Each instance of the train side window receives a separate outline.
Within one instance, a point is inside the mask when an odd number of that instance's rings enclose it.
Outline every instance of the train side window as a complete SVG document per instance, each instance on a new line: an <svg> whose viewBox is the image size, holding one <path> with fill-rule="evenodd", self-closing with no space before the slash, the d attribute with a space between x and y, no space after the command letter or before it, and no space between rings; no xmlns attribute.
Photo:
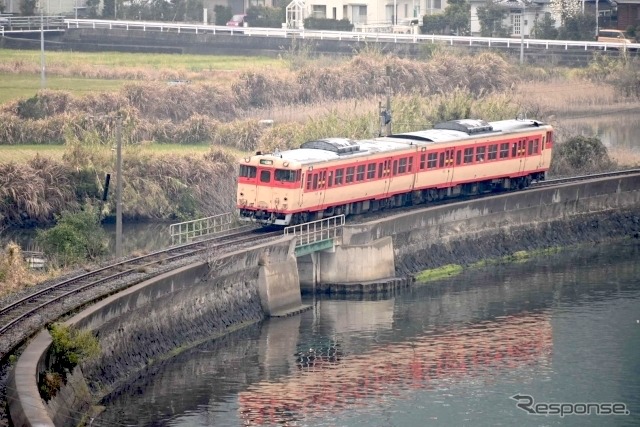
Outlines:
<svg viewBox="0 0 640 427"><path fill-rule="evenodd" d="M355 167L347 167L346 172L345 183L347 184L353 182L354 178Z"/></svg>
<svg viewBox="0 0 640 427"><path fill-rule="evenodd" d="M368 163L367 178L368 180L375 179L376 165L375 163L370 163L369 165Z"/></svg>
<svg viewBox="0 0 640 427"><path fill-rule="evenodd" d="M271 180L271 172L267 170L262 170L260 174L260 181L264 183L269 183Z"/></svg>
<svg viewBox="0 0 640 427"><path fill-rule="evenodd" d="M398 161L396 160L393 161L392 175L397 175L398 169Z"/></svg>
<svg viewBox="0 0 640 427"><path fill-rule="evenodd" d="M436 153L429 153L428 161L427 163L427 167L428 169L432 169L437 167L437 160L438 154ZM441 163L440 161L441 165L442 166L444 162L444 153L440 153Z"/></svg>
<svg viewBox="0 0 640 427"><path fill-rule="evenodd" d="M487 160L495 160L497 157L498 145L496 144L492 145L489 145L487 155Z"/></svg>
<svg viewBox="0 0 640 427"><path fill-rule="evenodd" d="M384 169L383 163L379 163L378 166L378 178L382 178L383 177Z"/></svg>
<svg viewBox="0 0 640 427"><path fill-rule="evenodd" d="M318 188L318 174L316 173L314 174L313 175L313 188L314 190Z"/></svg>
<svg viewBox="0 0 640 427"><path fill-rule="evenodd" d="M504 143L500 144L500 157L501 159L510 157L509 156L509 143Z"/></svg>
<svg viewBox="0 0 640 427"><path fill-rule="evenodd" d="M457 150L456 155L456 165L460 165L461 163L461 150Z"/></svg>
<svg viewBox="0 0 640 427"><path fill-rule="evenodd" d="M539 145L539 139L536 138L534 141L533 148L533 154L538 154L539 152L540 143Z"/></svg>
<svg viewBox="0 0 640 427"><path fill-rule="evenodd" d="M342 168L338 169L337 169L335 173L335 186L342 185L343 181L344 169Z"/></svg>
<svg viewBox="0 0 640 427"><path fill-rule="evenodd" d="M313 173L309 172L307 174L307 180L306 189L309 190L311 189L312 179L312 174Z"/></svg>
<svg viewBox="0 0 640 427"><path fill-rule="evenodd" d="M363 181L365 177L365 166L364 164L358 166L357 169L356 181Z"/></svg>
<svg viewBox="0 0 640 427"><path fill-rule="evenodd" d="M329 171L329 173L327 181L327 185L328 187L332 187L333 183L333 171Z"/></svg>
<svg viewBox="0 0 640 427"><path fill-rule="evenodd" d="M474 148L468 148L464 149L464 162L465 164L473 162Z"/></svg>
<svg viewBox="0 0 640 427"><path fill-rule="evenodd" d="M511 157L516 157L518 153L518 147L517 149L518 143L513 142L512 149Z"/></svg>
<svg viewBox="0 0 640 427"><path fill-rule="evenodd" d="M477 147L476 150L476 161L478 162L482 162L486 159L485 158L486 147L482 146L483 147Z"/></svg>
<svg viewBox="0 0 640 427"><path fill-rule="evenodd" d="M399 161L398 173L401 174L405 173L406 171L407 163L407 159L405 158L400 158Z"/></svg>
<svg viewBox="0 0 640 427"><path fill-rule="evenodd" d="M408 159L407 172L412 172L413 166L413 157L409 157Z"/></svg>
<svg viewBox="0 0 640 427"><path fill-rule="evenodd" d="M420 170L424 170L426 165L426 153L425 155L424 153L420 155L420 164L419 166Z"/></svg>
<svg viewBox="0 0 640 427"><path fill-rule="evenodd" d="M241 165L240 164L240 168L239 175L240 177L249 178L255 178L257 173L257 170L255 166Z"/></svg>
<svg viewBox="0 0 640 427"><path fill-rule="evenodd" d="M532 140L530 140L529 142L528 140L527 155L532 155L533 153L533 145L534 141Z"/></svg>

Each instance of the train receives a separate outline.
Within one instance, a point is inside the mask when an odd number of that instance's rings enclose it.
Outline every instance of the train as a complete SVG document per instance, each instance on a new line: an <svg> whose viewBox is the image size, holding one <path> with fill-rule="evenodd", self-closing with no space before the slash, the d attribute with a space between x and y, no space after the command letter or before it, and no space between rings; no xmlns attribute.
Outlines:
<svg viewBox="0 0 640 427"><path fill-rule="evenodd" d="M260 152L240 159L237 192L237 208L240 220L267 225L288 226L340 215L362 214L387 208L427 203L452 197L526 188L533 182L545 180L550 165L554 139L552 126L537 120L516 118L491 122L480 119L464 119L441 122L428 129L357 140L334 137L305 142L299 148L269 153Z"/></svg>

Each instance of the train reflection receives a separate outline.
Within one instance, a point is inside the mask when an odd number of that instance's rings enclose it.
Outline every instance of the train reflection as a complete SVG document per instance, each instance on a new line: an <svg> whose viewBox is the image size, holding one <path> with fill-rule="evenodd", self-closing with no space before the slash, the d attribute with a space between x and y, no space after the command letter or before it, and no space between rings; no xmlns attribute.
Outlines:
<svg viewBox="0 0 640 427"><path fill-rule="evenodd" d="M239 411L245 425L284 424L319 413L338 411L343 408L371 404L386 396L400 394L404 389L419 388L437 388L441 384L470 376L489 377L505 370L513 370L547 361L553 344L550 320L545 313L527 313L488 320L455 328L440 329L405 342L384 344L362 354L346 354L337 341L295 353L296 370L274 381L265 380L253 384L245 391L239 393Z"/></svg>

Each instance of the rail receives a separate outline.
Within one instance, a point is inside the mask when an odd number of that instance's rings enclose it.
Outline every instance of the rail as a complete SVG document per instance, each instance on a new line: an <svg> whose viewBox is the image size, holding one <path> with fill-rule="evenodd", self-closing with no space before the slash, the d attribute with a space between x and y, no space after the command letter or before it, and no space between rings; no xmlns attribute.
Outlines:
<svg viewBox="0 0 640 427"><path fill-rule="evenodd" d="M177 245L190 242L195 238L225 232L239 227L234 214L230 213L226 213L179 223L170 224L171 245Z"/></svg>
<svg viewBox="0 0 640 427"><path fill-rule="evenodd" d="M296 235L296 247L310 245L317 242L335 239L342 236L342 228L345 223L345 214L332 217L287 227L283 230L286 236Z"/></svg>
<svg viewBox="0 0 640 427"><path fill-rule="evenodd" d="M279 28L243 27L231 27L199 24L116 20L64 19L66 28L101 28L184 33L208 34L231 34L247 36L274 37L350 41L371 41L391 43L441 43L453 45L461 45L485 47L501 47L512 48L519 47L523 42L526 49L559 49L568 50L572 49L589 50L619 50L623 45L616 43L610 43L591 41L550 40L510 38L495 38L471 36L408 34L381 32L354 32L337 31ZM625 49L632 50L640 49L640 43L627 44Z"/></svg>

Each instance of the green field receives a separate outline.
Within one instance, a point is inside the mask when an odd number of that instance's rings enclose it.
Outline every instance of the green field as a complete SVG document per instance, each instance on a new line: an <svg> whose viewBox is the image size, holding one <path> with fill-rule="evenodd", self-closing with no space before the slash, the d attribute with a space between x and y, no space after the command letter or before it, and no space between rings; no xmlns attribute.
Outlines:
<svg viewBox="0 0 640 427"><path fill-rule="evenodd" d="M119 89L124 83L137 81L123 75L150 75L143 80L159 79L168 74L183 74L194 80L209 79L220 81L231 79L243 70L272 68L276 70L287 67L286 62L278 59L263 57L153 54L108 52L104 53L72 52L45 52L46 89L67 90L80 95L87 92L114 91ZM0 104L14 99L32 97L41 87L40 51L0 49Z"/></svg>
<svg viewBox="0 0 640 427"><path fill-rule="evenodd" d="M28 161L38 154L52 159L61 160L66 148L64 145L52 145L31 144L27 145L0 145L0 163L18 162L19 163ZM182 155L203 154L207 152L211 149L211 145L207 144L179 144L149 144L144 146L144 152L156 155L177 154ZM246 154L234 149L227 147L219 147L236 157ZM106 152L112 148L104 146ZM125 147L124 153L126 156L127 147Z"/></svg>
<svg viewBox="0 0 640 427"><path fill-rule="evenodd" d="M46 88L50 89L70 91L76 94L80 94L89 92L116 91L125 83L130 82L125 80L110 80L64 77L51 76L46 78ZM41 80L40 75L10 74L0 74L0 104L16 99L33 97L41 87Z"/></svg>

